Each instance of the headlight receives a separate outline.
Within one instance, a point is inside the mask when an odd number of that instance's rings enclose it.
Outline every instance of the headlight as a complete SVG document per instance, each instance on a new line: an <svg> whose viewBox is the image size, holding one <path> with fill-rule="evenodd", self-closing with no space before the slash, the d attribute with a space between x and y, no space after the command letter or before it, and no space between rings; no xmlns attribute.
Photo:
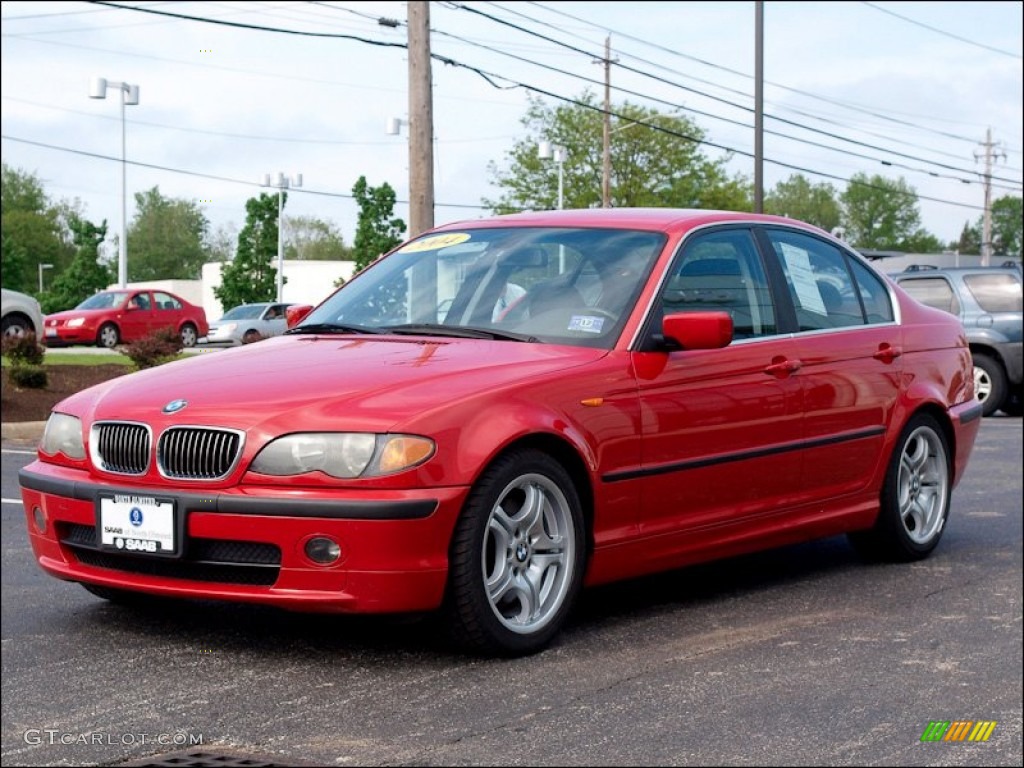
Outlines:
<svg viewBox="0 0 1024 768"><path fill-rule="evenodd" d="M363 476L378 476L390 474L410 468L428 459L434 453L434 442L418 436L359 433L298 433L276 439L262 449L250 467L252 471L267 475L288 476L320 471L332 476L345 479Z"/></svg>
<svg viewBox="0 0 1024 768"><path fill-rule="evenodd" d="M84 459L85 453L82 432L82 424L79 418L60 413L51 413L45 427L40 447L43 452L51 455L62 453L71 459Z"/></svg>
<svg viewBox="0 0 1024 768"><path fill-rule="evenodd" d="M71 328L75 328L79 327L83 325L85 321L85 317L76 317L68 321L66 325Z"/></svg>

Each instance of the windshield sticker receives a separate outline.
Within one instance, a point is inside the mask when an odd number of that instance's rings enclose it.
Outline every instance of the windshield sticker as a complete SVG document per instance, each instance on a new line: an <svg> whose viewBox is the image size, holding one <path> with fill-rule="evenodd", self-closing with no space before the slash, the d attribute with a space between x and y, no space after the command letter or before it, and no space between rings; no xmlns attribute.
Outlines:
<svg viewBox="0 0 1024 768"><path fill-rule="evenodd" d="M441 249L466 242L471 238L470 233L452 233L450 234L435 235L419 240L415 241L399 249L399 253L410 253Z"/></svg>
<svg viewBox="0 0 1024 768"><path fill-rule="evenodd" d="M606 318L595 316L591 316L573 315L570 320L567 331L576 331L599 334L601 333Z"/></svg>
<svg viewBox="0 0 1024 768"><path fill-rule="evenodd" d="M827 315L827 311L819 289L816 282L815 275L811 266L808 251L793 246L785 243L781 243L782 255L797 295L798 300L801 307L821 315Z"/></svg>

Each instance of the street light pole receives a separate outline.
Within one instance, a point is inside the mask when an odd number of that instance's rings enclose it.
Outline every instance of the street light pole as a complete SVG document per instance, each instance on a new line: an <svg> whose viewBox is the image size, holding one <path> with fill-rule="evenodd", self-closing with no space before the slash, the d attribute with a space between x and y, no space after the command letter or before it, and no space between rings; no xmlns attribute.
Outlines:
<svg viewBox="0 0 1024 768"><path fill-rule="evenodd" d="M278 223L277 268L277 284L276 299L279 303L283 301L284 267L283 250L283 191L290 187L301 187L303 180L302 174L296 174L290 178L279 171L272 180L270 174L264 174L263 186L272 186L278 188Z"/></svg>
<svg viewBox="0 0 1024 768"><path fill-rule="evenodd" d="M109 81L104 78L93 78L90 83L89 97L96 99L105 99L108 88L117 88L121 93L122 153L122 195L121 232L119 246L118 283L120 288L125 288L127 281L127 254L126 250L127 228L126 156L126 129L125 106L139 104L139 86L121 82Z"/></svg>
<svg viewBox="0 0 1024 768"><path fill-rule="evenodd" d="M38 273L39 293L42 294L43 290L43 272L45 269L49 269L53 267L53 264L47 263L38 263Z"/></svg>
<svg viewBox="0 0 1024 768"><path fill-rule="evenodd" d="M567 159L567 148L552 144L546 140L538 143L538 157L541 159L554 159L558 168L558 201L557 206L558 210L564 209L564 164Z"/></svg>

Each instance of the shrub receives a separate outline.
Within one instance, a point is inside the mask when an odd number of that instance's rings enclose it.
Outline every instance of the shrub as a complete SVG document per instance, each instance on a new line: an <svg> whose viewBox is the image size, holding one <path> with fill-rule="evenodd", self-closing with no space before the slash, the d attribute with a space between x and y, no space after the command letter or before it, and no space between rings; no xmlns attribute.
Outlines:
<svg viewBox="0 0 1024 768"><path fill-rule="evenodd" d="M140 369L154 367L173 360L177 358L183 347L180 337L172 327L160 329L137 341L122 346L120 351L132 360L136 367Z"/></svg>
<svg viewBox="0 0 1024 768"><path fill-rule="evenodd" d="M25 388L38 389L46 389L48 382L48 375L44 367L40 365L21 364L19 365L12 365L9 370L9 376L12 382L17 386Z"/></svg>
<svg viewBox="0 0 1024 768"><path fill-rule="evenodd" d="M4 338L2 344L2 354L8 358L13 368L24 365L39 366L43 364L45 349L37 341L34 333L28 332L24 336Z"/></svg>

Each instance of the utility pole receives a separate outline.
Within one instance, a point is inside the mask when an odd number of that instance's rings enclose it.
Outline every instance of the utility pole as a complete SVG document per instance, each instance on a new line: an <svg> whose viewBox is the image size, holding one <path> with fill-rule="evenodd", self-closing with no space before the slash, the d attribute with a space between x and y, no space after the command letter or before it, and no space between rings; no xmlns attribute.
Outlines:
<svg viewBox="0 0 1024 768"><path fill-rule="evenodd" d="M763 177L763 30L764 12L762 0L756 0L755 5L755 136L754 144L755 156L754 179L754 213L762 213L764 192Z"/></svg>
<svg viewBox="0 0 1024 768"><path fill-rule="evenodd" d="M603 126L603 168L602 191L602 208L609 208L611 204L610 199L610 180L611 166L610 143L610 111L611 107L610 98L610 67L611 63L610 44L610 36L606 38L604 59L605 77L604 113Z"/></svg>
<svg viewBox="0 0 1024 768"><path fill-rule="evenodd" d="M989 127L986 134L986 140L980 144L984 147L985 169L983 176L984 184L984 203L983 226L981 249L981 266L990 266L992 251L991 192L991 177L993 160L999 157L1006 159L1006 154L1000 149L994 152L1000 144L992 142L991 133L991 128ZM975 155L976 162L980 156L976 150Z"/></svg>
<svg viewBox="0 0 1024 768"><path fill-rule="evenodd" d="M414 237L434 226L433 130L432 107L432 88L429 25L429 3L425 0L409 0L407 13L409 72L409 175L410 219L408 235Z"/></svg>

